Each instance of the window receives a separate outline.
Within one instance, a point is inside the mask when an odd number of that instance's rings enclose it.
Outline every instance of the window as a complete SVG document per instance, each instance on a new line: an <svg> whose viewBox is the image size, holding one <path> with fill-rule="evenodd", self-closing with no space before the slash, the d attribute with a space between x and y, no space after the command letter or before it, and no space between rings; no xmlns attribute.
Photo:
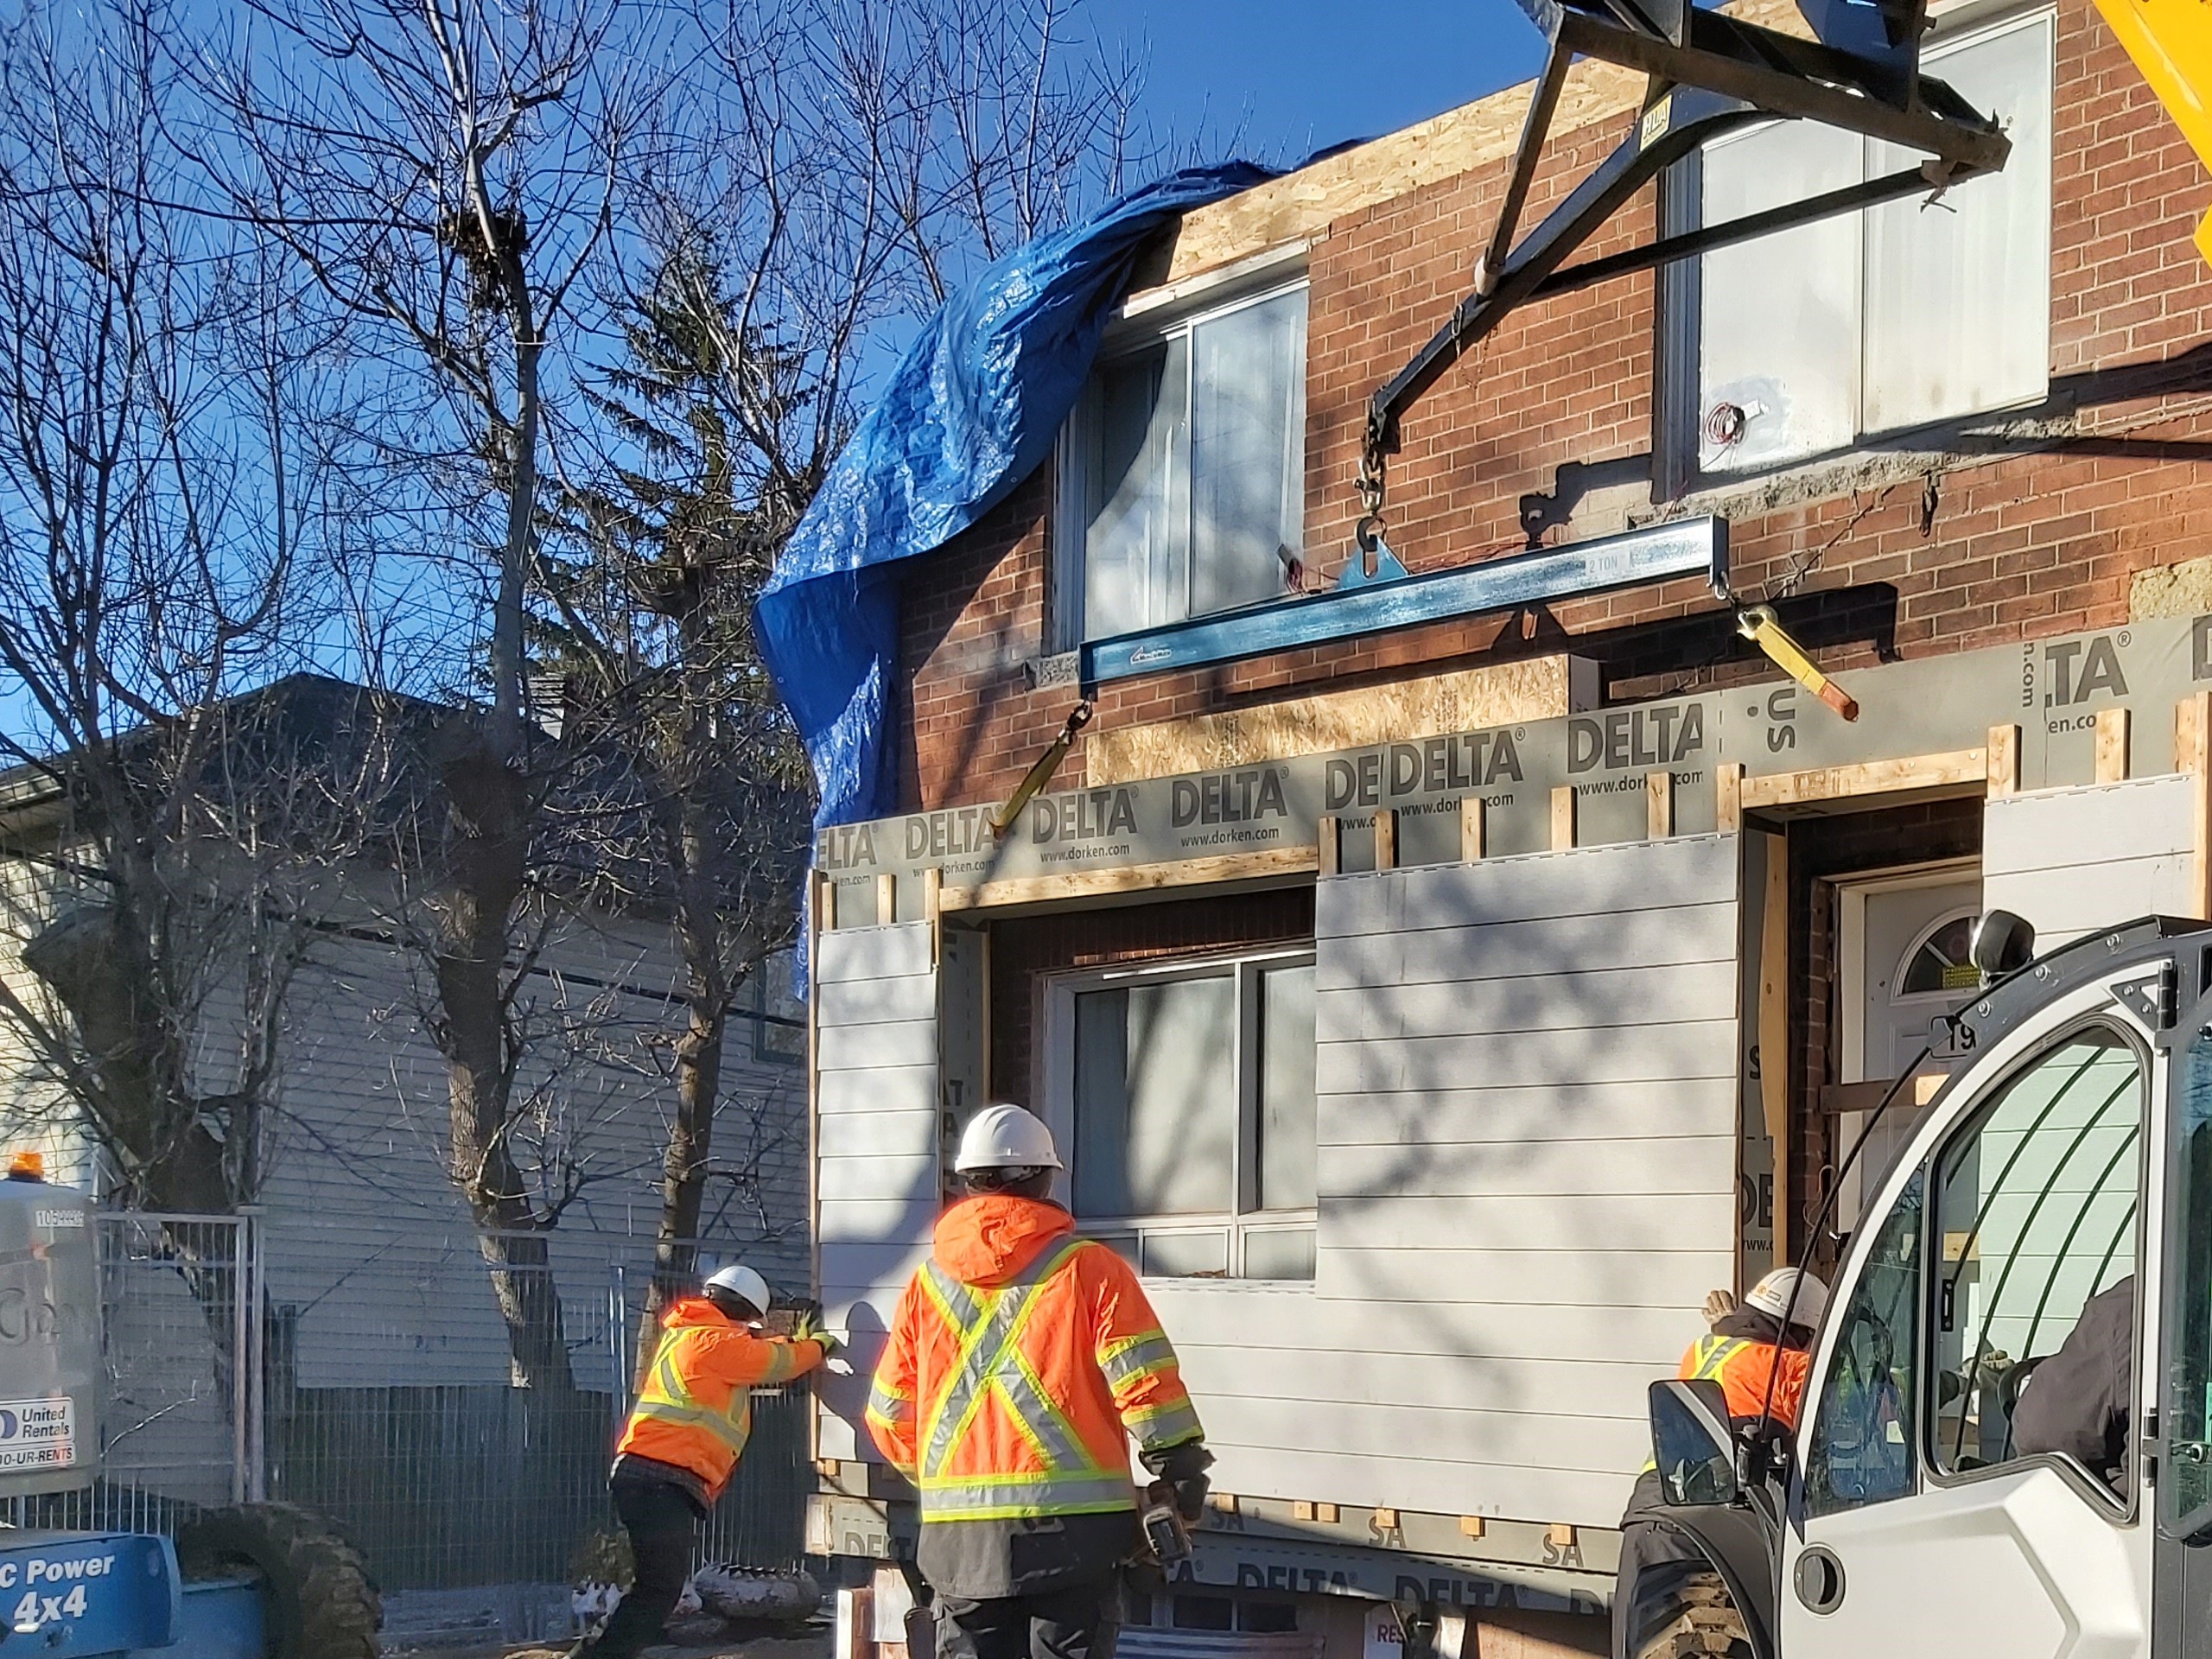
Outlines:
<svg viewBox="0 0 2212 1659"><path fill-rule="evenodd" d="M2167 1530L2183 1538L2196 1536L2212 1520L2212 1026L2199 1028L2188 1047L2181 1083L2172 1217L2168 1224L2170 1274L2166 1344L2169 1435L2162 1498Z"/></svg>
<svg viewBox="0 0 2212 1659"><path fill-rule="evenodd" d="M1313 1277L1316 1169L1314 969L1310 957L1267 957L1128 971L1061 983L1059 1008L1072 1121L1071 1206L1090 1233L1125 1251L1146 1275L1288 1280Z"/></svg>
<svg viewBox="0 0 2212 1659"><path fill-rule="evenodd" d="M1823 1385L1807 1459L1805 1490L1807 1511L1815 1516L1902 1497L1913 1490L1916 1475L1915 1398L1925 1175L1914 1174L1875 1238L1841 1321L1833 1363Z"/></svg>
<svg viewBox="0 0 2212 1659"><path fill-rule="evenodd" d="M1063 442L1059 631L1062 647L1265 602L1286 593L1287 563L1302 548L1306 290L1302 284L1189 316L1129 346L1108 346L1071 416Z"/></svg>
<svg viewBox="0 0 2212 1659"><path fill-rule="evenodd" d="M808 1036L806 1004L793 995L793 955L788 950L778 953L760 967L739 989L737 1017L750 1023L753 1058L763 1063L791 1064L805 1061Z"/></svg>
<svg viewBox="0 0 2212 1659"><path fill-rule="evenodd" d="M2142 1163L2143 1071L2135 1050L2115 1033L2096 1027L2073 1035L2014 1077L1940 1155L1936 1236L1942 1247L1935 1310L1936 1463L1954 1473L2014 1460L2010 1411L2027 1362L2056 1351L2092 1295L2135 1272L2139 1185Z"/></svg>
<svg viewBox="0 0 2212 1659"><path fill-rule="evenodd" d="M2043 12L1929 46L1923 65L1980 109L1995 111L2013 146L2004 171L1962 183L1931 206L1920 194L1707 253L1679 292L1694 291L1697 339L1695 429L1680 444L1707 475L1752 472L1848 448L1864 435L1887 433L2041 399L2048 387L2053 16ZM1917 154L1811 121L1786 121L1734 133L1704 148L1696 167L1700 213L1713 224L1911 168Z"/></svg>

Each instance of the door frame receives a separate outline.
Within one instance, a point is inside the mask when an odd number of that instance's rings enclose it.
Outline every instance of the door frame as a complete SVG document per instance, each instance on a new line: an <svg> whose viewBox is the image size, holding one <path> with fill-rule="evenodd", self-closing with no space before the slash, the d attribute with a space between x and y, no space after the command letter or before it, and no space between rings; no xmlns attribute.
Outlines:
<svg viewBox="0 0 2212 1659"><path fill-rule="evenodd" d="M1839 1049L1834 1055L1836 1081L1847 1084L1865 1081L1866 903L1870 895L1958 883L1970 878L1979 884L1982 861L1977 857L1945 860L1834 880L1838 897L1836 976Z"/></svg>

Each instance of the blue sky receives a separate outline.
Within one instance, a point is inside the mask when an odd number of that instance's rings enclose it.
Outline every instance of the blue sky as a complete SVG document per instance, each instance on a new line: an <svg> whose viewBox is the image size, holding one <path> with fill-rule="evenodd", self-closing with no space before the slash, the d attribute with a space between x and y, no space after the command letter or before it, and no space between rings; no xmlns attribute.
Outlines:
<svg viewBox="0 0 2212 1659"><path fill-rule="evenodd" d="M1390 131L1533 75L1541 65L1541 38L1510 0L1398 0L1360 6L1338 0L1090 0L1077 16L1109 50L1124 44L1147 66L1142 114L1182 139L1202 130L1216 139L1243 130L1241 149L1260 160L1292 161L1325 145Z"/></svg>

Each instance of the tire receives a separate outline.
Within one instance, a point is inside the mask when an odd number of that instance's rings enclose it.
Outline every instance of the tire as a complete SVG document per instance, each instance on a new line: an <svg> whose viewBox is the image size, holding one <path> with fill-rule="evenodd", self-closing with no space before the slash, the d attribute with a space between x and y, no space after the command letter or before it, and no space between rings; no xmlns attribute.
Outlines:
<svg viewBox="0 0 2212 1659"><path fill-rule="evenodd" d="M379 1592L359 1549L327 1520L308 1509L288 1503L269 1503L209 1510L177 1531L175 1541L182 1573L187 1580L224 1576L245 1567L257 1572L264 1582L267 1629L266 1659L378 1659L382 1610Z"/></svg>
<svg viewBox="0 0 2212 1659"><path fill-rule="evenodd" d="M1662 1606L1653 1609L1643 1628L1653 1630L1637 1649L1635 1659L1756 1659L1745 1625L1718 1574L1702 1572L1688 1573L1668 1592Z"/></svg>

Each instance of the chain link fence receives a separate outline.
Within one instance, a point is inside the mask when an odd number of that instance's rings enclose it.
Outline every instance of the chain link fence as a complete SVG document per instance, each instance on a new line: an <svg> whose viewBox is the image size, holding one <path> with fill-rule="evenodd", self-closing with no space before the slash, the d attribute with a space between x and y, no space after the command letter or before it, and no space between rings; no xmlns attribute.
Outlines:
<svg viewBox="0 0 2212 1659"><path fill-rule="evenodd" d="M270 1234L253 1218L106 1213L97 1217L104 1319L99 1478L88 1491L14 1502L18 1524L168 1529L199 1510L267 1497L310 1505L343 1525L360 1543L393 1611L416 1599L512 1637L559 1635L570 1585L590 1573L615 1525L604 1486L613 1444L632 1402L652 1241L581 1231L558 1238L543 1264L492 1267L474 1235L412 1236L317 1259L315 1243ZM753 1436L731 1488L700 1533L700 1560L778 1568L799 1560L810 1486L810 1390L804 1386L756 1394ZM505 1307L556 1308L566 1386L514 1387ZM541 1274L535 1294L499 1296L499 1275Z"/></svg>

